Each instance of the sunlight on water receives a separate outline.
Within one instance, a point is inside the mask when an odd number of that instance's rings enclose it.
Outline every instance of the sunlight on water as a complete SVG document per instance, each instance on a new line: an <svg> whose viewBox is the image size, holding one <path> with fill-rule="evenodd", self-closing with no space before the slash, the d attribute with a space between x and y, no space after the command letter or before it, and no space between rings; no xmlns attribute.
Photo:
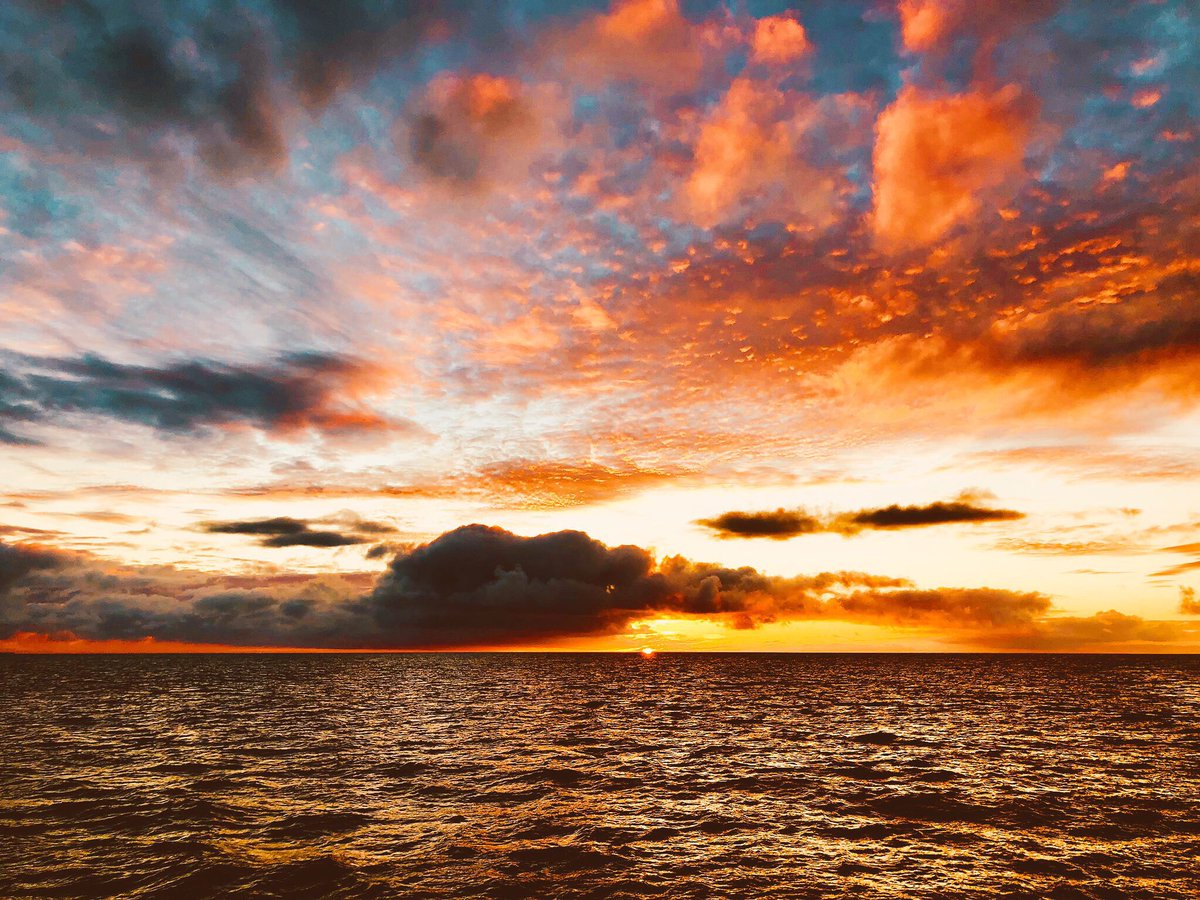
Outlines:
<svg viewBox="0 0 1200 900"><path fill-rule="evenodd" d="M689 897L1196 896L1200 866L1200 660L1190 658L677 655L626 655L479 655L0 658L0 896Z"/></svg>

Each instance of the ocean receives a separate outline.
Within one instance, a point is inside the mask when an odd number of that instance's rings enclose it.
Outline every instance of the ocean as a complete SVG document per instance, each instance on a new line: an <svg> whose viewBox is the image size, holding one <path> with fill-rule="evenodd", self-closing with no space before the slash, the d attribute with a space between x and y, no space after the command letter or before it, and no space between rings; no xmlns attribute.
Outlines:
<svg viewBox="0 0 1200 900"><path fill-rule="evenodd" d="M0 656L0 895L4 897L427 897L431 898L1112 897L1200 897L1200 656L663 654L523 654Z"/></svg>

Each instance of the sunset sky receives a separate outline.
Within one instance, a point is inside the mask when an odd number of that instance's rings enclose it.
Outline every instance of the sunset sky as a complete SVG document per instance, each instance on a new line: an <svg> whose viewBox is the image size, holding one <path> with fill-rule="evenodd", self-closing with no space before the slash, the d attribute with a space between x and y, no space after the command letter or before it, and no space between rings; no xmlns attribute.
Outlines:
<svg viewBox="0 0 1200 900"><path fill-rule="evenodd" d="M717 4L666 0L486 2L14 0L0 5L0 649L493 648L788 650L1200 650L1200 6L1187 0L1133 3L971 0Z"/></svg>

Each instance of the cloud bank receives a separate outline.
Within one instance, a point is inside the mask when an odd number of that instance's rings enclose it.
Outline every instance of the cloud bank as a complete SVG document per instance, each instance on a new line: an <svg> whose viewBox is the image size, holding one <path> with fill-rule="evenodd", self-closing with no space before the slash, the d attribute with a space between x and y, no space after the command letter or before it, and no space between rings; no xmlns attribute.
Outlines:
<svg viewBox="0 0 1200 900"><path fill-rule="evenodd" d="M692 617L742 630L795 621L826 620L915 629L964 645L1021 648L1100 646L1138 641L1165 644L1187 639L1189 632L1180 622L1151 622L1113 612L1091 617L1055 618L1046 595L986 588L916 588L904 580L852 571L793 577L769 576L749 567L732 568L673 556L658 560L636 545L609 547L576 530L525 537L494 527L471 525L455 529L426 544L400 550L382 576L213 576L171 569L119 567L92 557L19 544L0 544L0 641L19 642L19 635L60 635L88 641L154 641L225 645L365 649L435 649L545 645L559 640L619 635L638 621L660 617ZM246 523L254 534L276 531L295 536L292 519Z"/></svg>

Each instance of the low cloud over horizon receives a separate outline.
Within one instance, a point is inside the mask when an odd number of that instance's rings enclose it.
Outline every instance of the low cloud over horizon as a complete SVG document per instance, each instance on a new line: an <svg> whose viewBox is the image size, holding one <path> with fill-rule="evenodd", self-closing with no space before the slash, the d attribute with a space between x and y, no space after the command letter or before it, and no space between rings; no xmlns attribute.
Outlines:
<svg viewBox="0 0 1200 900"><path fill-rule="evenodd" d="M1173 644L1198 638L1195 629L1179 622L1150 621L1109 610L1089 617L1056 617L1047 595L982 587L919 588L906 579L855 572L825 572L808 576L784 577L670 556L658 559L637 545L610 547L574 530L524 537L496 527L469 524L397 553L381 576L262 575L224 576L160 567L117 566L87 554L61 552L27 544L0 544L0 647L44 649L73 642L120 643L127 648L198 645L325 649L444 649L544 645L563 640L618 635L638 622L660 618L694 618L742 631L801 621L847 622L904 630L945 640L948 646L1000 649L1074 649ZM286 520L263 520L251 534L268 534L290 526Z"/></svg>

